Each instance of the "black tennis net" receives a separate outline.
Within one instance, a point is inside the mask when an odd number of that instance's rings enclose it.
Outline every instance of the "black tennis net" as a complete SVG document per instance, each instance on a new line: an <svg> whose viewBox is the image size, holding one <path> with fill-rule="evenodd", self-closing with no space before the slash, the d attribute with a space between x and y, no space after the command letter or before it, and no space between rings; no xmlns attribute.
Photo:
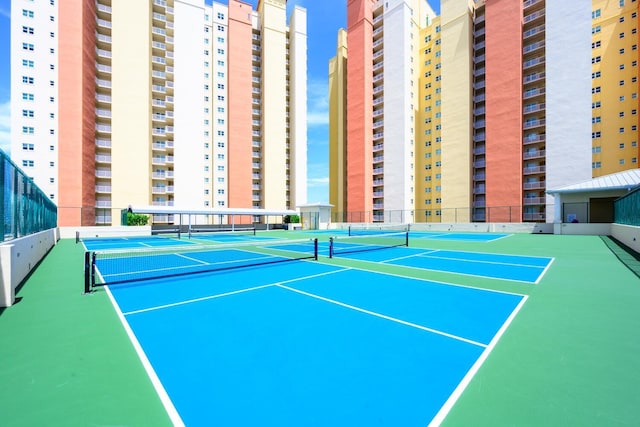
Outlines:
<svg viewBox="0 0 640 427"><path fill-rule="evenodd" d="M398 233L410 231L410 224L387 224L367 223L362 224L354 224L349 226L348 231L348 236L371 235L378 235L388 233Z"/></svg>
<svg viewBox="0 0 640 427"><path fill-rule="evenodd" d="M232 239L238 236L256 236L256 226L241 226L229 228L230 227L217 227L195 226L191 226L188 230L188 238L218 239L221 240L228 239Z"/></svg>
<svg viewBox="0 0 640 427"><path fill-rule="evenodd" d="M337 255L386 249L391 248L409 245L409 231L377 234L358 236L330 237L329 257L332 258Z"/></svg>
<svg viewBox="0 0 640 427"><path fill-rule="evenodd" d="M166 248L153 248L121 250L89 251L85 252L85 292L90 292L95 286L110 285L220 271L301 260L318 260L318 239L301 239L299 240L277 240L235 244L207 245L195 245Z"/></svg>

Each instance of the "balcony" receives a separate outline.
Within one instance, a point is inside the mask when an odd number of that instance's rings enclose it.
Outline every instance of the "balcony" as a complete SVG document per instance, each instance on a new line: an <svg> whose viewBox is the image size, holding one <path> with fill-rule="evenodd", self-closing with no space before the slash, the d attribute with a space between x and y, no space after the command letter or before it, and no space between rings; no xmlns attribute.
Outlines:
<svg viewBox="0 0 640 427"><path fill-rule="evenodd" d="M547 120L543 119L538 119L540 120L528 120L524 122L523 127L524 130L527 130L539 127L545 126Z"/></svg>
<svg viewBox="0 0 640 427"><path fill-rule="evenodd" d="M112 203L110 200L96 200L95 205L95 207L106 208L107 208L111 207Z"/></svg>
<svg viewBox="0 0 640 427"><path fill-rule="evenodd" d="M527 14L524 18L524 24L529 24L527 23L533 22L544 17L545 15L544 9L539 11L528 15Z"/></svg>
<svg viewBox="0 0 640 427"><path fill-rule="evenodd" d="M526 84L544 80L546 76L546 72L540 72L538 73L533 73L528 75L523 78L523 83Z"/></svg>
<svg viewBox="0 0 640 427"><path fill-rule="evenodd" d="M104 133L108 133L110 134L112 130L111 129L111 125L101 124L96 123L95 129L97 132Z"/></svg>
<svg viewBox="0 0 640 427"><path fill-rule="evenodd" d="M112 177L112 173L110 169L96 169L95 174L96 177L101 178L110 178Z"/></svg>
<svg viewBox="0 0 640 427"><path fill-rule="evenodd" d="M373 134L373 138L374 140L378 140L384 138L384 132L378 132Z"/></svg>
<svg viewBox="0 0 640 427"><path fill-rule="evenodd" d="M525 70L545 63L547 59L543 56L542 56L540 57L533 58L524 62L523 63L523 70Z"/></svg>
<svg viewBox="0 0 640 427"><path fill-rule="evenodd" d="M523 114L528 114L535 113L546 110L546 104L544 103L536 103L538 104L533 104L525 106L523 109Z"/></svg>
<svg viewBox="0 0 640 427"><path fill-rule="evenodd" d="M112 159L110 155L96 155L95 158L96 163L111 163Z"/></svg>
<svg viewBox="0 0 640 427"><path fill-rule="evenodd" d="M97 138L95 142L97 147L102 148L111 148L112 145L111 140L101 138Z"/></svg>
<svg viewBox="0 0 640 427"><path fill-rule="evenodd" d="M95 192L98 193L111 193L112 191L112 187L109 185L96 185L95 188Z"/></svg>
<svg viewBox="0 0 640 427"><path fill-rule="evenodd" d="M547 170L545 166L533 166L529 167L525 167L522 172L526 175L537 174L543 173Z"/></svg>
<svg viewBox="0 0 640 427"><path fill-rule="evenodd" d="M545 142L547 138L548 137L544 134L540 135L535 135L525 136L523 142L524 145L537 144L541 142Z"/></svg>
<svg viewBox="0 0 640 427"><path fill-rule="evenodd" d="M546 198L542 197L528 197L523 199L523 204L527 206L534 205L542 205L546 204Z"/></svg>
<svg viewBox="0 0 640 427"><path fill-rule="evenodd" d="M546 154L546 150L537 150L533 151L526 151L523 155L523 159L525 160L529 160L539 158L544 158Z"/></svg>
<svg viewBox="0 0 640 427"><path fill-rule="evenodd" d="M484 160L481 160L473 162L473 167L476 168L485 168L486 166L486 161Z"/></svg>
<svg viewBox="0 0 640 427"><path fill-rule="evenodd" d="M528 99L543 95L547 92L546 91L545 88L532 88L534 89L529 89L524 92L523 97L524 99Z"/></svg>
<svg viewBox="0 0 640 427"><path fill-rule="evenodd" d="M535 43L534 43L524 46L523 50L523 54L527 54L536 51L540 49L544 49L545 45L545 41L540 41Z"/></svg>
<svg viewBox="0 0 640 427"><path fill-rule="evenodd" d="M528 182L524 183L524 187L523 185L524 190L532 190L545 189L546 187L546 182L544 181L537 181L535 182Z"/></svg>
<svg viewBox="0 0 640 427"><path fill-rule="evenodd" d="M96 22L98 27L101 27L111 29L112 27L112 23L109 21L102 19L97 19Z"/></svg>
<svg viewBox="0 0 640 427"><path fill-rule="evenodd" d="M536 27L535 27L528 30L523 33L523 39L525 40L527 39L535 36L544 34L545 30L545 25L541 25Z"/></svg>

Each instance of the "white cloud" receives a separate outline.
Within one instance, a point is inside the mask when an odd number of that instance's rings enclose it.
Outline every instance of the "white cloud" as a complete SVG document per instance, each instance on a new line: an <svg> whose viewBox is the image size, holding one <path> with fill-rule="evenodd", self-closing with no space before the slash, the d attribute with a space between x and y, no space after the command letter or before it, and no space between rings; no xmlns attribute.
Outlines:
<svg viewBox="0 0 640 427"><path fill-rule="evenodd" d="M11 141L11 123L10 104L10 100L0 104L0 148L8 154L10 153Z"/></svg>
<svg viewBox="0 0 640 427"><path fill-rule="evenodd" d="M329 178L330 177L326 176L325 177L311 178L307 180L307 183L309 187L326 187L329 183Z"/></svg>

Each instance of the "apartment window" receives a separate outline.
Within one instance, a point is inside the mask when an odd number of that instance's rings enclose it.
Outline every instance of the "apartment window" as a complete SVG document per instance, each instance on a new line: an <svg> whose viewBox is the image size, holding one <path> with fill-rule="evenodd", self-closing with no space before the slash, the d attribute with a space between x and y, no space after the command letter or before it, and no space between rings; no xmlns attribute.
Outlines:
<svg viewBox="0 0 640 427"><path fill-rule="evenodd" d="M599 162L592 162L592 169L597 169L601 168L601 162L597 161Z"/></svg>
<svg viewBox="0 0 640 427"><path fill-rule="evenodd" d="M26 34L30 34L33 35L34 33L34 27L22 26L22 32Z"/></svg>
<svg viewBox="0 0 640 427"><path fill-rule="evenodd" d="M33 68L34 66L34 61L30 60L23 59L22 61L22 65L29 68Z"/></svg>
<svg viewBox="0 0 640 427"><path fill-rule="evenodd" d="M624 7L624 2L625 4L624 0L619 0L619 7Z"/></svg>
<svg viewBox="0 0 640 427"><path fill-rule="evenodd" d="M625 164L625 160L624 159L620 159L619 162L620 165L624 165Z"/></svg>
<svg viewBox="0 0 640 427"><path fill-rule="evenodd" d="M224 136L225 134L226 133L222 130L218 130L217 133L218 136Z"/></svg>
<svg viewBox="0 0 640 427"><path fill-rule="evenodd" d="M624 117L625 113L624 115L624 112L620 111L622 112L619 112L619 117L622 117L620 118Z"/></svg>
<svg viewBox="0 0 640 427"><path fill-rule="evenodd" d="M27 134L31 135L34 134L34 127L28 126L22 126L22 132L23 134Z"/></svg>
<svg viewBox="0 0 640 427"><path fill-rule="evenodd" d="M600 153L601 151L601 147L599 146L597 146L592 148L592 153L595 154Z"/></svg>
<svg viewBox="0 0 640 427"><path fill-rule="evenodd" d="M637 131L637 125L632 125L631 127L631 131Z"/></svg>
<svg viewBox="0 0 640 427"><path fill-rule="evenodd" d="M637 159L638 158L634 157L631 159L631 163L635 163L633 164L637 163Z"/></svg>
<svg viewBox="0 0 640 427"><path fill-rule="evenodd" d="M637 35L637 30L638 29L634 28L631 30L631 33L635 35L636 33Z"/></svg>
<svg viewBox="0 0 640 427"><path fill-rule="evenodd" d="M53 54L55 53L55 49L54 48L50 48L50 53Z"/></svg>
<svg viewBox="0 0 640 427"><path fill-rule="evenodd" d="M222 165L218 165L217 168L218 171L224 171L224 166Z"/></svg>
<svg viewBox="0 0 640 427"><path fill-rule="evenodd" d="M593 63L597 63L601 62L601 56L597 56L592 58L592 65Z"/></svg>
<svg viewBox="0 0 640 427"><path fill-rule="evenodd" d="M204 50L205 57L206 56L210 55L209 54L209 51L208 50Z"/></svg>
<svg viewBox="0 0 640 427"><path fill-rule="evenodd" d="M601 77L601 72L599 71L597 72L593 72L592 75L592 79L599 78Z"/></svg>
<svg viewBox="0 0 640 427"><path fill-rule="evenodd" d="M23 160L22 162L22 166L25 167L34 167L34 161L32 160Z"/></svg>
<svg viewBox="0 0 640 427"><path fill-rule="evenodd" d="M224 49L217 49L217 53L220 54L224 55L223 54L225 53Z"/></svg>
<svg viewBox="0 0 640 427"><path fill-rule="evenodd" d="M224 14L219 12L217 14L217 18L221 20L224 20Z"/></svg>
<svg viewBox="0 0 640 427"><path fill-rule="evenodd" d="M218 148L223 148L225 147L225 143L223 142L218 142L217 145Z"/></svg>
<svg viewBox="0 0 640 427"><path fill-rule="evenodd" d="M636 109L632 109L631 112L632 115L636 115L637 114L637 110Z"/></svg>
<svg viewBox="0 0 640 427"><path fill-rule="evenodd" d="M601 132L599 131L595 132L592 132L592 139L599 138L601 137Z"/></svg>
<svg viewBox="0 0 640 427"><path fill-rule="evenodd" d="M600 123L601 121L601 117L599 116L595 116L597 117L592 117L592 124Z"/></svg>
<svg viewBox="0 0 640 427"><path fill-rule="evenodd" d="M601 26L600 25L592 27L592 34L600 33L601 31Z"/></svg>
<svg viewBox="0 0 640 427"><path fill-rule="evenodd" d="M592 43L592 49L601 47L601 41L597 41Z"/></svg>
<svg viewBox="0 0 640 427"><path fill-rule="evenodd" d="M34 16L34 12L30 10L24 9L22 9L22 15L29 18L33 18Z"/></svg>
<svg viewBox="0 0 640 427"><path fill-rule="evenodd" d="M600 17L601 15L601 9L597 9L597 10L592 11L592 19L595 19Z"/></svg>
<svg viewBox="0 0 640 427"><path fill-rule="evenodd" d="M218 95L217 98L219 101L224 101L225 97L221 95Z"/></svg>
<svg viewBox="0 0 640 427"><path fill-rule="evenodd" d="M26 151L33 151L34 149L34 144L30 143L23 143L22 145L22 149Z"/></svg>
<svg viewBox="0 0 640 427"><path fill-rule="evenodd" d="M592 94L599 93L601 92L601 87L599 86L597 86L592 88Z"/></svg>
<svg viewBox="0 0 640 427"><path fill-rule="evenodd" d="M619 86L623 86L625 85L625 81L624 80L620 80L619 82Z"/></svg>
<svg viewBox="0 0 640 427"><path fill-rule="evenodd" d="M218 66L224 66L224 61L220 60L218 60L217 63Z"/></svg>
<svg viewBox="0 0 640 427"><path fill-rule="evenodd" d="M22 116L25 117L33 118L34 116L34 111L32 110L27 110L23 109L22 112Z"/></svg>
<svg viewBox="0 0 640 427"><path fill-rule="evenodd" d="M224 26L218 25L217 28L218 31L224 32Z"/></svg>
<svg viewBox="0 0 640 427"><path fill-rule="evenodd" d="M625 148L625 144L624 143L620 143L619 146L620 149L624 149Z"/></svg>
<svg viewBox="0 0 640 427"><path fill-rule="evenodd" d="M622 23L623 23L625 19L624 20L624 16L622 16L619 18L619 22Z"/></svg>
<svg viewBox="0 0 640 427"><path fill-rule="evenodd" d="M55 178L52 177L49 179L50 183L55 183Z"/></svg>
<svg viewBox="0 0 640 427"><path fill-rule="evenodd" d="M619 129L619 133L623 133L625 132L625 128L624 127L620 127Z"/></svg>
<svg viewBox="0 0 640 427"><path fill-rule="evenodd" d="M624 32L620 32L622 33L619 33L619 38L621 39L625 37L625 33Z"/></svg>
<svg viewBox="0 0 640 427"><path fill-rule="evenodd" d="M23 100L32 101L34 100L34 94L32 93L22 93L22 98Z"/></svg>
<svg viewBox="0 0 640 427"><path fill-rule="evenodd" d="M49 131L51 135L54 135L55 134L55 130L54 129L50 129Z"/></svg>
<svg viewBox="0 0 640 427"><path fill-rule="evenodd" d="M218 83L217 86L218 89L224 89L225 87L225 85L220 83Z"/></svg>
<svg viewBox="0 0 640 427"><path fill-rule="evenodd" d="M54 32L50 32L50 36L51 38L55 38L55 33Z"/></svg>
<svg viewBox="0 0 640 427"><path fill-rule="evenodd" d="M50 20L51 22L55 22L55 17L51 15L50 18Z"/></svg>
<svg viewBox="0 0 640 427"><path fill-rule="evenodd" d="M22 78L22 82L26 84L34 84L34 78L32 77L27 76L23 76Z"/></svg>

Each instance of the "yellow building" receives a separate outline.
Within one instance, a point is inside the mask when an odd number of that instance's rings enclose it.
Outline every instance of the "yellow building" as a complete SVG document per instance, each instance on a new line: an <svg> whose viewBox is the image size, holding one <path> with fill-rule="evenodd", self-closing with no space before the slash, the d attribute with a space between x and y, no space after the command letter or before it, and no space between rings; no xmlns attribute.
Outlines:
<svg viewBox="0 0 640 427"><path fill-rule="evenodd" d="M442 193L441 188L441 89L441 47L440 16L429 21L427 26L421 30L420 37L421 45L419 62L422 66L418 83L419 91L419 107L416 117L415 196L415 222L440 222Z"/></svg>
<svg viewBox="0 0 640 427"><path fill-rule="evenodd" d="M640 7L636 1L624 0L615 1L601 0L594 0L592 4L592 130L593 176L597 177L638 167L639 150L638 145L638 14Z"/></svg>

